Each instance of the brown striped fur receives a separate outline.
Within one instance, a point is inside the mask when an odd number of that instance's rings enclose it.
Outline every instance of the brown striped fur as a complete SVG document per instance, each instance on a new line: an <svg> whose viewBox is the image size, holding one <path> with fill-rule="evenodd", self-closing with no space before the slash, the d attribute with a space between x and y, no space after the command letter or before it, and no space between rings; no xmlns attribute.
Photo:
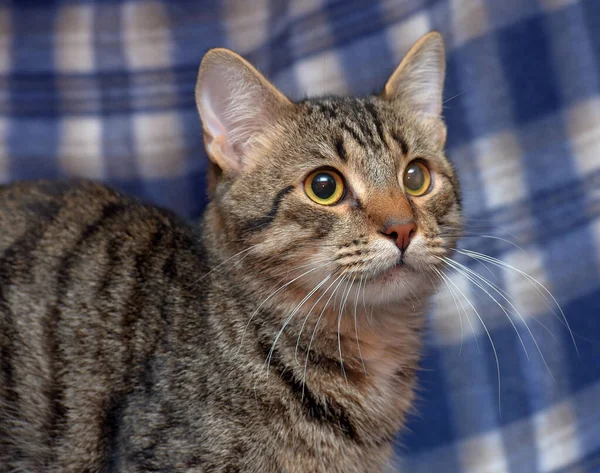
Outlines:
<svg viewBox="0 0 600 473"><path fill-rule="evenodd" d="M92 182L50 182L16 183L0 189L0 473L161 472L351 473L382 471L390 461L393 435L400 429L412 403L426 300L436 287L433 269L442 266L436 256L447 255L455 239L442 237L460 226L459 188L453 170L443 153L445 129L440 117L444 50L440 36L432 33L418 43L379 95L365 98L328 97L291 103L241 58L226 50L212 50L202 62L196 95L211 163L210 202L200 228L192 228L167 211L148 206ZM341 202L329 208L310 201L302 189L305 177L320 167L335 168L344 176L348 190ZM431 192L413 199L403 189L402 176L407 163L416 158L424 160L434 174ZM381 231L392 219L413 219L418 230L404 255Z"/></svg>

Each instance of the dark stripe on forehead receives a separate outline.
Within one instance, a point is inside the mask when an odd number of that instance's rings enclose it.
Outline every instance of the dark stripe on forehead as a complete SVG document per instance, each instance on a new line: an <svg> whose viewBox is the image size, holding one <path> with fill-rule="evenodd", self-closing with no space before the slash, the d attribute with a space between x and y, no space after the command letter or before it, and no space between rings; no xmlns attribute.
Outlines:
<svg viewBox="0 0 600 473"><path fill-rule="evenodd" d="M339 156L343 161L347 161L347 157L344 146L342 137L338 137L335 141L335 144L336 150Z"/></svg>
<svg viewBox="0 0 600 473"><path fill-rule="evenodd" d="M363 102L353 99L346 103L351 112L348 118L356 125L361 134L364 139L369 139L373 145L377 145L378 143L376 136L371 125L372 118L365 108Z"/></svg>
<svg viewBox="0 0 600 473"><path fill-rule="evenodd" d="M255 232L260 230L268 226L272 223L275 218L278 211L279 206L283 198L287 195L294 190L294 186L289 186L280 190L276 195L274 199L270 210L265 216L254 219L247 222L244 227L244 232L249 233Z"/></svg>
<svg viewBox="0 0 600 473"><path fill-rule="evenodd" d="M392 135L393 139L397 142L401 149L403 156L407 156L409 152L409 149L407 144L405 140L397 134L396 133L392 133Z"/></svg>
<svg viewBox="0 0 600 473"><path fill-rule="evenodd" d="M369 102L367 102L364 104L367 111L371 116L376 129L380 140L382 144L385 148L389 148L384 134L383 125L373 104Z"/></svg>
<svg viewBox="0 0 600 473"><path fill-rule="evenodd" d="M343 122L339 124L341 128L349 133L352 137L361 147L366 148L367 146L365 142L362 137L360 137L356 131L350 126L347 123Z"/></svg>

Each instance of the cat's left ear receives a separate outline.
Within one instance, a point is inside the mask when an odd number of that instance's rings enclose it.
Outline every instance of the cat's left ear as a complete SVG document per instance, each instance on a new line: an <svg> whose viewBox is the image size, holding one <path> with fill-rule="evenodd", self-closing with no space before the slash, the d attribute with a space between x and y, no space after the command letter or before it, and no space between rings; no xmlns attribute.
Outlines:
<svg viewBox="0 0 600 473"><path fill-rule="evenodd" d="M235 53L226 49L219 48L208 51L201 62L195 92L196 103L203 127L205 146L210 159L225 174L236 175L247 162L248 153L254 142L258 141L265 132L275 124L282 109L293 104L264 78L252 65Z"/></svg>
<svg viewBox="0 0 600 473"><path fill-rule="evenodd" d="M443 40L440 34L436 32L431 32L422 37L411 49L386 83L382 96L387 99L401 102L415 111L427 115L440 116L442 108L442 99L445 71L445 56Z"/></svg>
<svg viewBox="0 0 600 473"><path fill-rule="evenodd" d="M436 32L430 32L421 38L411 49L386 83L382 97L395 103L417 114L431 123L439 134L438 140L445 141L445 127L441 120L442 102L445 71L445 54L442 36Z"/></svg>

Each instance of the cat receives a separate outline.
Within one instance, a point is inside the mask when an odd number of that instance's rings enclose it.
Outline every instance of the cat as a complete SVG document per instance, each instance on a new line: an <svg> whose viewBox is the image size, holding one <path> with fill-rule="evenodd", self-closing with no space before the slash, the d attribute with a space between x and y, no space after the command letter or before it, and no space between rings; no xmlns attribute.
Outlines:
<svg viewBox="0 0 600 473"><path fill-rule="evenodd" d="M433 31L419 40L387 81L381 94L364 98L324 97L291 102L241 57L223 48L208 51L201 62L195 93L209 164L207 187L210 201L200 225L192 227L173 214L91 182L17 182L0 188L0 473L161 472L351 473L384 471L393 456L393 439L412 407L427 300L437 287L435 272L455 244L461 221L460 189L454 169L443 153L447 131L441 116L445 64L443 38Z"/></svg>

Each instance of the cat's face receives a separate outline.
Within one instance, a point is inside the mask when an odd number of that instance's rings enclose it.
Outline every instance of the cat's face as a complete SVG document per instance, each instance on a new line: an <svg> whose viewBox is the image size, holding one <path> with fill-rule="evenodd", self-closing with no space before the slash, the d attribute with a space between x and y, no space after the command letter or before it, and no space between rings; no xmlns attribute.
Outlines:
<svg viewBox="0 0 600 473"><path fill-rule="evenodd" d="M420 292L419 286L431 285L434 269L442 266L440 258L449 252L460 224L459 188L453 169L443 153L445 128L439 116L443 78L443 48L439 36L431 35L417 44L388 82L382 95L365 98L324 98L291 103L273 88L250 66L231 53L220 50L209 53L201 68L197 94L209 154L214 164L211 202L212 222L231 256L239 252L237 268L259 279L265 278L291 284L308 292L314 288L345 283L364 288L364 297L371 302L395 300Z"/></svg>

